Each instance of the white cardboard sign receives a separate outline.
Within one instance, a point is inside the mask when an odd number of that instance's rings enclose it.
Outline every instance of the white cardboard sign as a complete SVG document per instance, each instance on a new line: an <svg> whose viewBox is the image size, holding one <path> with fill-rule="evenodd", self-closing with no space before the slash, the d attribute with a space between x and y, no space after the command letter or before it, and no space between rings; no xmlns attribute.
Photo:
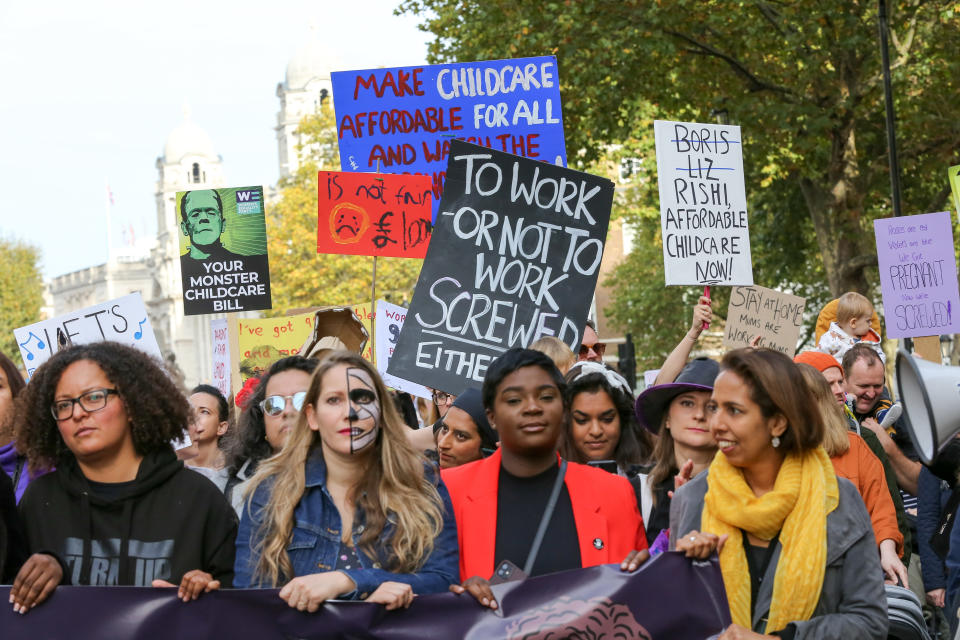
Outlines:
<svg viewBox="0 0 960 640"><path fill-rule="evenodd" d="M229 398L231 391L231 368L228 323L226 318L211 319L212 343L213 347L211 380L213 385L218 388L225 398Z"/></svg>
<svg viewBox="0 0 960 640"><path fill-rule="evenodd" d="M412 395L429 399L432 395L428 388L387 373L388 364L398 340L402 326L406 318L407 309L383 300L378 300L376 308L376 335L375 339L376 357L376 366L387 386L406 392Z"/></svg>
<svg viewBox="0 0 960 640"><path fill-rule="evenodd" d="M740 126L666 121L654 121L661 215L661 225L666 285L752 285L753 281L742 155Z"/></svg>
<svg viewBox="0 0 960 640"><path fill-rule="evenodd" d="M34 371L55 353L69 346L109 340L136 347L157 358L163 359L139 292L131 294L13 330L28 376L32 377Z"/></svg>

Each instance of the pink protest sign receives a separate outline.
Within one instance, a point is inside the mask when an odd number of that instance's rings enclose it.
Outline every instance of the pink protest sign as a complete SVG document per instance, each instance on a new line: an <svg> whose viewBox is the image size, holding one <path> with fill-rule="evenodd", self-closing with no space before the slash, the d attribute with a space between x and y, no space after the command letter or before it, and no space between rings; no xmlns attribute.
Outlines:
<svg viewBox="0 0 960 640"><path fill-rule="evenodd" d="M940 212L920 215L878 219L874 223L887 338L895 338L929 336L960 332L960 302L950 212Z"/></svg>

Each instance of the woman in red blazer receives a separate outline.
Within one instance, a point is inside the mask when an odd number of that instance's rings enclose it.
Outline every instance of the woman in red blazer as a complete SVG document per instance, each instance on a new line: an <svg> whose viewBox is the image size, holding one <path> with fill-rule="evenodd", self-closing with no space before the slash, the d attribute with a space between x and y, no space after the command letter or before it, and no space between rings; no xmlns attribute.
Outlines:
<svg viewBox="0 0 960 640"><path fill-rule="evenodd" d="M557 450L567 412L563 394L564 380L552 361L542 353L525 349L510 349L490 365L483 386L483 401L491 425L499 432L501 445L494 456L441 472L450 494L456 519L460 552L460 572L465 584L450 587L459 594L468 589L482 604L497 608L486 579L493 576L495 567L508 560L531 576L608 563L621 563L621 569L633 571L646 559L646 536L633 489L626 479L588 466L560 461ZM554 503L549 519L543 517L550 503Z"/></svg>

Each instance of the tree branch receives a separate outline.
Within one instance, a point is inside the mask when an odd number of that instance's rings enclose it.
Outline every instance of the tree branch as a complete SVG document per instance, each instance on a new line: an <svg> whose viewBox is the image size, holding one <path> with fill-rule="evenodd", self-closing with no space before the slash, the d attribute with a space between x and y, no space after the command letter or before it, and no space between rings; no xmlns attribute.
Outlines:
<svg viewBox="0 0 960 640"><path fill-rule="evenodd" d="M924 210L925 211L938 211L942 210L947 201L951 191L950 185L948 184L941 189L934 197Z"/></svg>
<svg viewBox="0 0 960 640"><path fill-rule="evenodd" d="M849 277L850 275L863 269L877 264L877 256L874 254L862 254L853 257L845 261L841 266L839 270L843 278Z"/></svg>
<svg viewBox="0 0 960 640"><path fill-rule="evenodd" d="M768 3L757 1L755 4L763 17L780 35L787 36L786 32L776 20L776 19L780 17L779 13L769 6Z"/></svg>
<svg viewBox="0 0 960 640"><path fill-rule="evenodd" d="M786 88L763 81L747 69L745 65L731 56L718 50L687 35L676 31L665 30L666 33L686 42L696 48L691 53L719 58L728 64L735 73L747 81L750 92L769 91L779 93L792 97L796 97L793 91Z"/></svg>

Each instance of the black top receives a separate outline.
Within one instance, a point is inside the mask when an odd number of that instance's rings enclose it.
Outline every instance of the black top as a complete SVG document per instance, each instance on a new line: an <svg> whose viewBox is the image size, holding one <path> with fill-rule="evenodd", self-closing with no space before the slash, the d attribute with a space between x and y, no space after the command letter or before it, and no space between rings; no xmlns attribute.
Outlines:
<svg viewBox="0 0 960 640"><path fill-rule="evenodd" d="M779 533L770 541L767 547L758 546L750 543L746 531L741 531L743 545L749 570L751 585L751 619L755 614L755 609L759 592L779 538Z"/></svg>
<svg viewBox="0 0 960 640"><path fill-rule="evenodd" d="M113 501L121 498L128 493L137 481L135 480L125 482L111 483L104 483L87 480L91 493L98 498L106 502Z"/></svg>
<svg viewBox="0 0 960 640"><path fill-rule="evenodd" d="M21 566L27 558L29 553L26 536L18 513L13 485L11 479L0 469L0 584L11 584Z"/></svg>
<svg viewBox="0 0 960 640"><path fill-rule="evenodd" d="M515 477L501 466L498 486L495 561L499 563L508 560L523 569L560 468L556 465L552 465L549 469L538 475L526 478ZM535 576L582 567L575 520L568 490L564 483L547 531L530 575Z"/></svg>
<svg viewBox="0 0 960 640"><path fill-rule="evenodd" d="M651 488L655 501L648 515L648 521L644 523L648 545L652 545L661 531L669 528L671 498L668 492L672 492L674 488L674 473L656 486ZM639 505L639 492L638 494L638 507Z"/></svg>
<svg viewBox="0 0 960 640"><path fill-rule="evenodd" d="M199 474L184 468L171 449L147 454L143 459L134 482L106 484L89 482L83 475L75 460L67 460L54 471L32 481L20 501L20 511L31 550L49 552L57 557L64 570L64 584L102 586L150 586L155 578L178 584L186 572L197 568L209 573L225 587L232 586L237 526L235 513L214 484Z"/></svg>

